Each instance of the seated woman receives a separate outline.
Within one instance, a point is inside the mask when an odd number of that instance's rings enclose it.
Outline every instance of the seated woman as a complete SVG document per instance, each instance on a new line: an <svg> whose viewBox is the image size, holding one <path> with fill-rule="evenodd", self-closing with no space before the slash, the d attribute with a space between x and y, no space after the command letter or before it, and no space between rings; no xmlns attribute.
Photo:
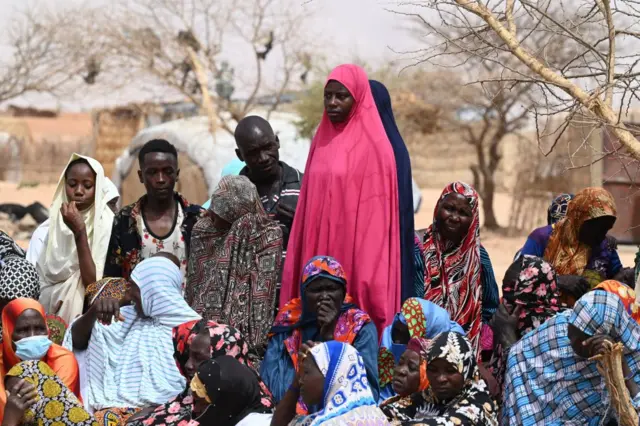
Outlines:
<svg viewBox="0 0 640 426"><path fill-rule="evenodd" d="M2 312L3 339L2 344L2 353L0 369L2 376L0 382L0 418L2 417L7 401L7 396L4 385L8 372L22 361L42 361L50 367L53 372L71 392L80 398L80 394L78 364L71 352L51 342L48 336L48 331L43 306L34 299L19 298L6 305Z"/></svg>
<svg viewBox="0 0 640 426"><path fill-rule="evenodd" d="M467 338L455 332L447 332L439 335L432 341L426 353L428 387L425 391L413 394L408 401L400 400L394 403L383 405L382 410L393 424L435 426L436 425L492 426L497 424L497 410L487 390L486 384L480 377L474 352Z"/></svg>
<svg viewBox="0 0 640 426"><path fill-rule="evenodd" d="M550 225L536 229L529 236L521 252L524 255L529 255L543 258L553 266L558 275L581 275L588 279L592 288L604 280L613 278L623 269L616 249L610 246L606 237L607 233L613 226L616 220L616 206L612 195L603 188L585 188L576 194L575 198L568 204L566 217L554 225Z"/></svg>
<svg viewBox="0 0 640 426"><path fill-rule="evenodd" d="M188 304L205 319L227 324L242 332L253 351L263 356L266 345L268 332L273 322L278 276L281 268L283 244L282 231L277 223L269 218L265 212L256 188L246 176L225 176L212 195L212 204L206 215L198 220L192 232L185 297Z"/></svg>
<svg viewBox="0 0 640 426"><path fill-rule="evenodd" d="M429 382L426 373L427 364L425 355L430 341L423 338L412 338L408 343L404 352L395 366L391 385L392 387L393 395L380 403L380 407L392 404L410 402L410 396L417 392L423 391L427 389Z"/></svg>
<svg viewBox="0 0 640 426"><path fill-rule="evenodd" d="M609 405L609 396L603 375L598 371L597 362L590 359L604 349L603 341L620 342L625 346L622 366L626 386L636 410L640 409L640 375L638 371L640 360L640 326L631 318L617 295L598 289L585 294L576 304L573 310L561 313L546 322L533 332L526 335L510 349L507 364L502 425L526 425L560 424L592 425L607 424L613 417L613 411Z"/></svg>
<svg viewBox="0 0 640 426"><path fill-rule="evenodd" d="M99 426L93 416L83 408L82 404L78 398L55 373L49 365L42 361L33 360L21 362L12 367L4 378L4 382L9 394L2 421L3 426L13 426L33 424L50 425Z"/></svg>
<svg viewBox="0 0 640 426"><path fill-rule="evenodd" d="M474 352L480 355L480 346L481 328L487 344L483 345L482 350L491 350L491 331L488 325L499 304L499 293L491 262L487 252L480 244L479 197L477 193L470 185L460 182L454 182L445 188L435 208L433 225L428 228L424 237L425 279L424 298L446 309L453 320L461 325L472 344Z"/></svg>
<svg viewBox="0 0 640 426"><path fill-rule="evenodd" d="M193 394L194 402L194 416L198 416L190 426L204 425L229 426L269 426L271 423L273 408L267 408L261 400L261 390L256 373L233 357L225 355L202 363L190 383L190 388Z"/></svg>
<svg viewBox="0 0 640 426"><path fill-rule="evenodd" d="M388 425L384 414L377 406L371 389L369 385L363 359L355 348L348 344L335 341L331 341L310 347L304 344L299 354L301 367L285 396L278 405L271 424L272 426L335 425L347 425L376 426ZM306 406L314 408L311 414L300 414L296 416L296 404L300 394Z"/></svg>
<svg viewBox="0 0 640 426"><path fill-rule="evenodd" d="M99 162L91 158L73 154L58 183L51 207L52 216L37 229L32 237L27 256L35 265L40 277L41 287L40 300L48 314L59 315L64 322L68 324L83 313L85 288L102 277L114 218L114 214L109 205L110 200L119 197L116 188L104 175L104 170Z"/></svg>
<svg viewBox="0 0 640 426"><path fill-rule="evenodd" d="M260 401L264 408L265 412L271 412L275 405L267 388L254 370L249 357L249 346L240 332L233 328L226 325L204 320L186 322L173 329L174 356L179 369L187 381L187 386L182 393L164 404L147 409L131 417L126 423L131 426L150 426L157 425L176 426L185 421L194 420L194 400L189 385L199 367L208 361L217 359L224 356L231 356L239 363L249 366L260 386Z"/></svg>
<svg viewBox="0 0 640 426"><path fill-rule="evenodd" d="M271 336L261 368L261 376L274 396L275 401L280 401L284 396L296 373L300 369L298 353L303 343L310 341L318 342L334 340L351 344L362 354L370 387L376 400L379 396L377 359L378 347L377 331L369 316L352 304L350 296L346 295L346 277L342 267L338 261L328 256L318 256L309 261L303 270L301 290L302 299L296 298L287 303L280 311L271 330ZM301 402L298 408L303 414L306 410Z"/></svg>
<svg viewBox="0 0 640 426"><path fill-rule="evenodd" d="M76 351L85 351L88 362L86 366L87 389L83 396L89 408L96 411L96 419L102 423L123 422L133 413L143 406L163 403L183 392L186 382L179 371L173 358L172 329L182 323L200 318L186 303L181 295L182 276L175 256L162 253L142 261L132 272L128 296L123 300L105 298L92 305L88 312L73 323L65 338L65 345ZM134 306L123 306L129 302Z"/></svg>
<svg viewBox="0 0 640 426"><path fill-rule="evenodd" d="M385 328L383 332L378 357L378 365L380 390L380 400L383 401L395 395L392 385L395 367L404 353L411 338L425 338L430 340L442 332L453 331L464 334L462 327L451 319L447 311L431 302L418 298L410 298L405 301L400 312L394 318L393 323Z"/></svg>
<svg viewBox="0 0 640 426"><path fill-rule="evenodd" d="M496 344L490 364L490 370L496 380L499 391L496 399L501 399L504 386L504 376L507 357L510 347L526 334L542 325L546 321L562 310L558 291L556 274L550 264L542 259L531 256L523 256L510 267L505 276L507 277L517 268L516 278L513 282L507 278L503 284L503 301L492 321L496 339ZM513 321L507 320L513 317Z"/></svg>

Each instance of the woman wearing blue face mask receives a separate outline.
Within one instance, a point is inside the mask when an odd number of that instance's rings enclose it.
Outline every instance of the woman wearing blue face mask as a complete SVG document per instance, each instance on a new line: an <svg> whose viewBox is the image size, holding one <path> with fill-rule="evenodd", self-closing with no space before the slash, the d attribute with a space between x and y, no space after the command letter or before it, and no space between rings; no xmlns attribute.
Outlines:
<svg viewBox="0 0 640 426"><path fill-rule="evenodd" d="M59 345L53 344L49 339L43 306L36 300L24 298L18 298L6 305L2 312L2 351L0 371L2 375L0 382L0 417L4 417L5 406L10 407L28 405L29 400L21 401L26 398L29 391L22 388L26 386L23 382L9 388L10 398L19 400L7 402L7 393L4 387L4 382L8 372L16 365L23 361L44 361L62 382L80 400L79 375L78 364L73 354Z"/></svg>

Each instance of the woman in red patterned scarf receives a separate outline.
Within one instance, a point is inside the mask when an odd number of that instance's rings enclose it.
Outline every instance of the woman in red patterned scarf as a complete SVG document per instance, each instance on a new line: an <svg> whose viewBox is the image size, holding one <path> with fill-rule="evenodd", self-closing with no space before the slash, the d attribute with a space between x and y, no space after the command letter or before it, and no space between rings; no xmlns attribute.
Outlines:
<svg viewBox="0 0 640 426"><path fill-rule="evenodd" d="M209 360L224 356L231 356L241 363L250 367L255 372L254 367L249 358L249 346L240 332L234 328L226 325L204 320L198 320L185 323L173 329L174 357L180 371L187 379L187 385L185 390L182 394L162 405L145 409L127 421L128 426L148 426L159 425L170 426L185 425L192 420L194 400L190 387L190 381L197 371L200 365ZM260 387L261 401L267 411L275 407L271 395L262 380L258 377Z"/></svg>
<svg viewBox="0 0 640 426"><path fill-rule="evenodd" d="M487 251L480 245L479 198L477 193L470 185L460 182L454 182L445 188L435 208L433 225L428 228L424 237L425 281L424 298L446 309L450 314L452 320L458 322L465 331L474 351L479 354L481 350L492 350L492 334L488 325L499 304L499 294L490 260ZM483 343L480 349L481 328L483 332Z"/></svg>

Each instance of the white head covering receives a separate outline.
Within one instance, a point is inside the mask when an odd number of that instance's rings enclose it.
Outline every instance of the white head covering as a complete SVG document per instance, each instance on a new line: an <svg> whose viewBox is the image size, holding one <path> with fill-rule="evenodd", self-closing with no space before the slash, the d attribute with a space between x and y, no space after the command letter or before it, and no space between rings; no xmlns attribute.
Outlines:
<svg viewBox="0 0 640 426"><path fill-rule="evenodd" d="M319 411L310 415L297 417L291 424L295 426L336 426L348 424L357 424L365 426L378 425L389 425L386 416L377 406L367 379L365 366L362 357L355 348L348 344L335 341L329 341L315 346L309 351L325 379L322 404Z"/></svg>
<svg viewBox="0 0 640 426"><path fill-rule="evenodd" d="M140 288L142 309L147 318L140 318L133 306L123 307L120 312L125 321L115 322L108 326L96 322L94 326L86 353L86 372L87 382L83 397L91 409L98 410L114 407L141 407L152 404L161 404L174 397L184 390L186 381L179 371L173 357L174 351L171 329L186 322L202 318L186 304L181 294L182 275L179 268L167 258L156 256L142 261L132 272L131 279ZM73 346L72 333L66 333L63 345L70 350Z"/></svg>
<svg viewBox="0 0 640 426"><path fill-rule="evenodd" d="M120 196L118 189L114 183L107 177L105 177L105 199L107 203L111 201L116 198L119 198Z"/></svg>
<svg viewBox="0 0 640 426"><path fill-rule="evenodd" d="M96 270L96 280L102 278L113 223L114 215L108 204L107 193L112 191L108 184L101 164L94 159L73 153L60 178L53 199L46 246L35 263L41 282L41 301L47 313L54 313L58 303L63 301L58 314L68 323L82 313L85 292L81 277L78 257L74 234L64 222L60 211L62 204L68 202L65 187L66 182L65 173L71 162L80 159L85 159L96 174L94 203L92 207L81 213L84 219L89 245Z"/></svg>

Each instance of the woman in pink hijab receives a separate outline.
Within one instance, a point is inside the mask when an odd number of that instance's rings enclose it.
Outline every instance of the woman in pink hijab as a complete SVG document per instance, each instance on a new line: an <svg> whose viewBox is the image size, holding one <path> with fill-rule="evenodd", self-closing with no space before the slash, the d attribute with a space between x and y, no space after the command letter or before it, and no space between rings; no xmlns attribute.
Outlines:
<svg viewBox="0 0 640 426"><path fill-rule="evenodd" d="M298 296L302 269L307 261L317 255L332 256L342 264L346 272L348 285L347 292L354 298L357 305L371 316L379 333L391 322L401 303L399 227L399 207L396 169L393 150L388 139L373 98L366 72L356 65L341 65L334 69L328 77L324 92L325 111L311 146L291 234L283 275L280 306Z"/></svg>

